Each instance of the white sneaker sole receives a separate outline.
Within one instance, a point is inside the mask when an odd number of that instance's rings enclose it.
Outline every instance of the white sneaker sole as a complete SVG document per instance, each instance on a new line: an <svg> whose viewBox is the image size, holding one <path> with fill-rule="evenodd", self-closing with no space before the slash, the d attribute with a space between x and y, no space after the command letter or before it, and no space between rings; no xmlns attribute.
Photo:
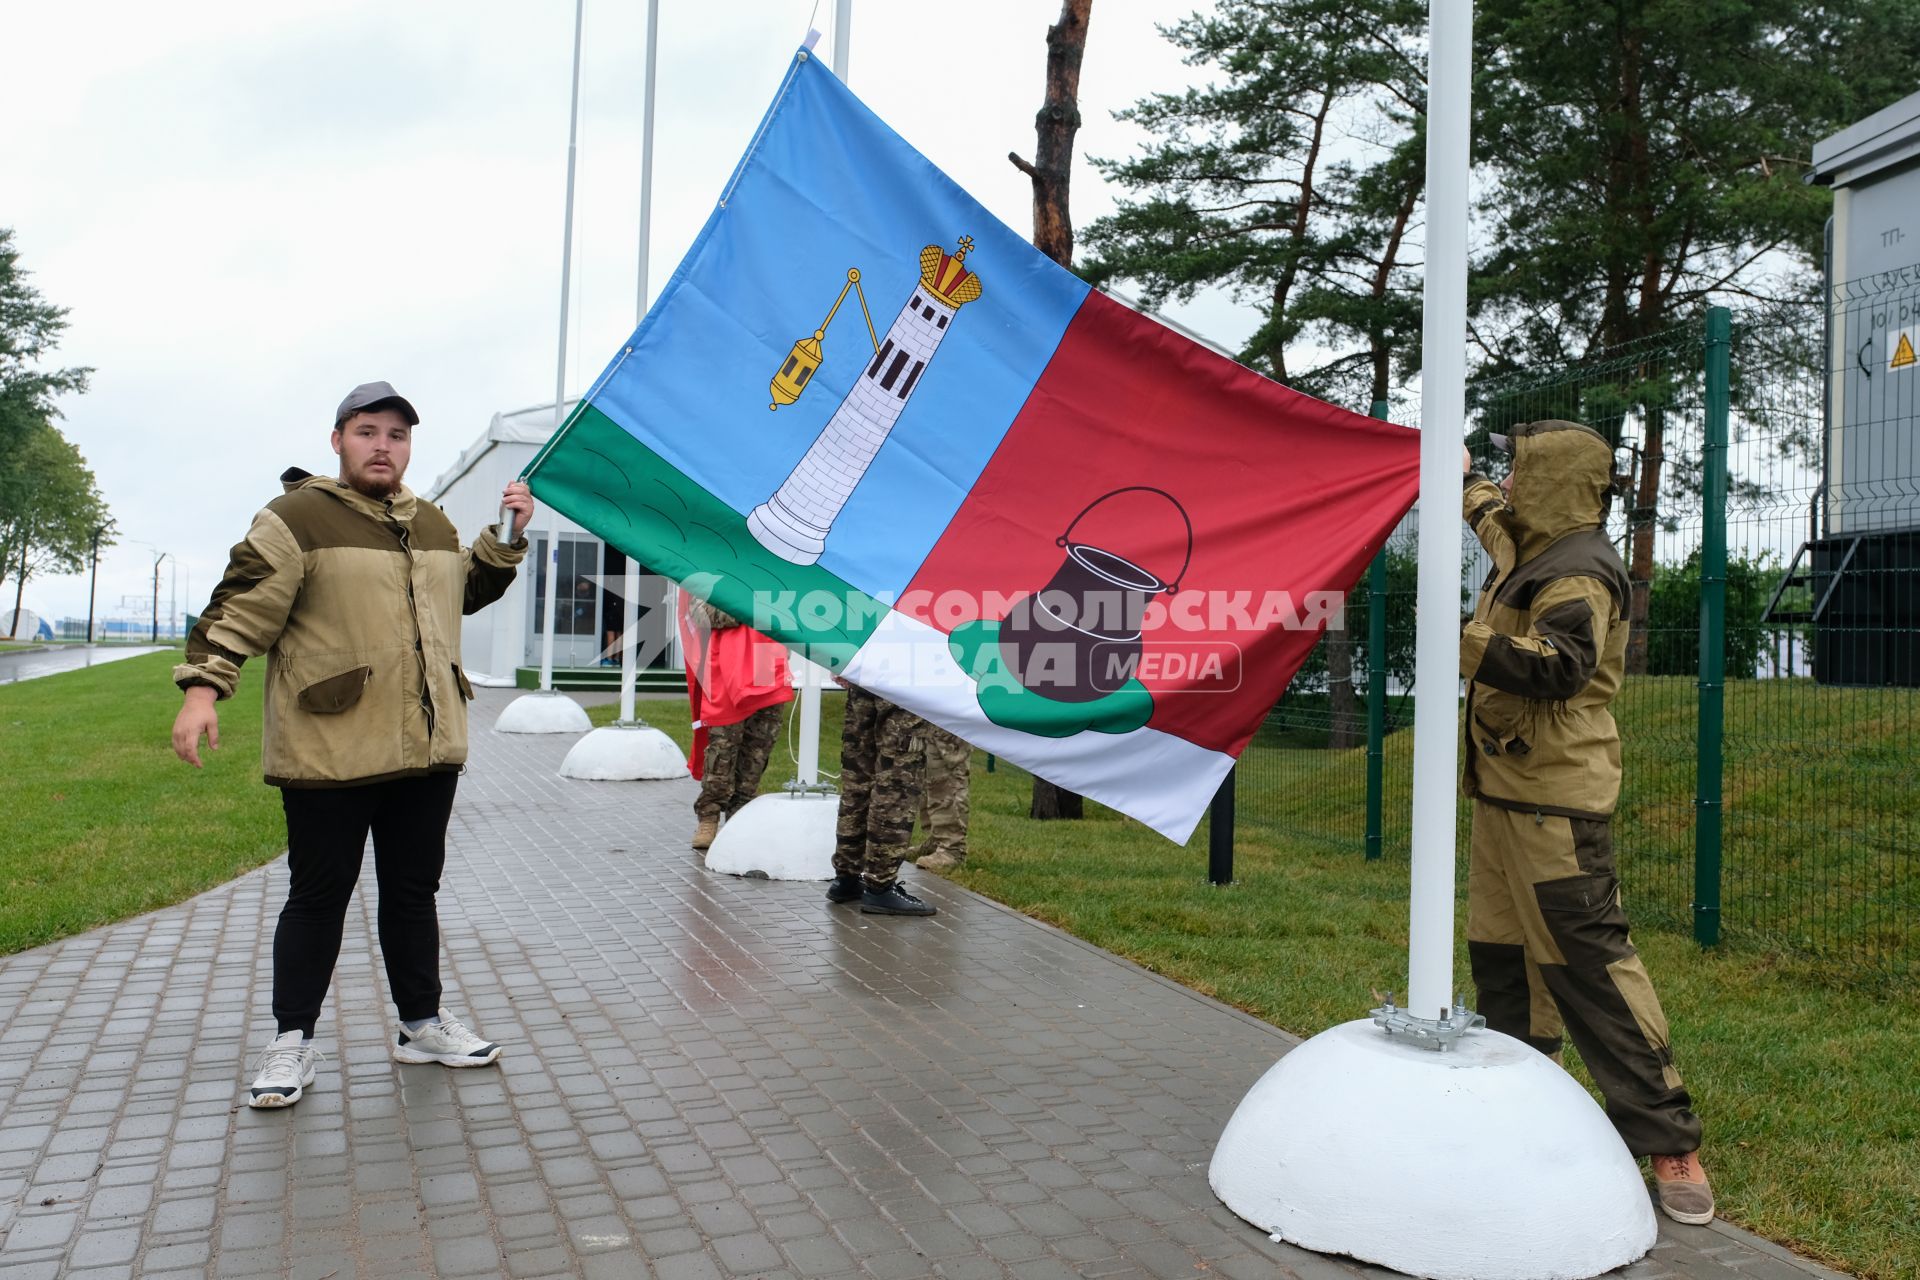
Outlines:
<svg viewBox="0 0 1920 1280"><path fill-rule="evenodd" d="M1659 1207L1662 1213L1673 1221L1688 1225L1708 1225L1715 1219L1715 1212L1689 1212L1676 1210L1662 1203Z"/></svg>
<svg viewBox="0 0 1920 1280"><path fill-rule="evenodd" d="M287 1093L266 1093L255 1096L250 1087L248 1102L248 1106L254 1109L278 1109L292 1106L304 1097L305 1090L314 1084L317 1073L310 1073Z"/></svg>
<svg viewBox="0 0 1920 1280"><path fill-rule="evenodd" d="M392 1059L399 1063L411 1065L424 1064L438 1064L453 1068L463 1068L490 1065L497 1061L502 1051L500 1046L495 1046L490 1054L483 1057L475 1057L468 1055L441 1055L418 1050L407 1046L395 1046L392 1051Z"/></svg>

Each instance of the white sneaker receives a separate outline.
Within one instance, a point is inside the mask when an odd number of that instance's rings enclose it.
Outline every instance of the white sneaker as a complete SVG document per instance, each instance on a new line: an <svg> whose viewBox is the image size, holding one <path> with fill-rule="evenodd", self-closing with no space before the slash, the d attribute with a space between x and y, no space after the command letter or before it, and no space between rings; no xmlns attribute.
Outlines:
<svg viewBox="0 0 1920 1280"><path fill-rule="evenodd" d="M408 1064L437 1063L451 1067L471 1067L491 1064L500 1057L501 1047L485 1040L442 1010L438 1021L430 1023L415 1032L408 1032L403 1025L399 1031L392 1056L395 1061Z"/></svg>
<svg viewBox="0 0 1920 1280"><path fill-rule="evenodd" d="M254 1108L278 1108L291 1106L301 1099L306 1088L312 1086L316 1077L317 1050L297 1029L276 1037L263 1052L258 1072L251 1086L248 1105Z"/></svg>

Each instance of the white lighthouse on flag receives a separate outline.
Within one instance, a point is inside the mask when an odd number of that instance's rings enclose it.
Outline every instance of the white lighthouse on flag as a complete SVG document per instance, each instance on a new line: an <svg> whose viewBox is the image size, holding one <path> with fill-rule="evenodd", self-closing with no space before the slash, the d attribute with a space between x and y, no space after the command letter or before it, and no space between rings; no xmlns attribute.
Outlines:
<svg viewBox="0 0 1920 1280"><path fill-rule="evenodd" d="M887 439L961 306L982 296L979 278L963 264L973 245L972 237L962 236L952 255L933 244L921 250L919 284L893 321L872 359L813 444L774 494L748 515L748 528L765 548L793 564L817 563L835 519Z"/></svg>

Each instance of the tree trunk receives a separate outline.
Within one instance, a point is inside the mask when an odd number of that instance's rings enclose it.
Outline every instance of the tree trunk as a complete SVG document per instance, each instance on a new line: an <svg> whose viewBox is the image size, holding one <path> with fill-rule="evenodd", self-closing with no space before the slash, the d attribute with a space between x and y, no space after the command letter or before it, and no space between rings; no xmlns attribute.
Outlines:
<svg viewBox="0 0 1920 1280"><path fill-rule="evenodd" d="M1070 268L1074 239L1068 199L1074 141L1081 121L1077 103L1078 82L1086 41L1092 0L1064 0L1058 22L1048 30L1046 88L1042 107L1036 118L1036 150L1033 164L1009 152L1009 160L1031 179L1033 190L1034 245L1059 264Z"/></svg>
<svg viewBox="0 0 1920 1280"><path fill-rule="evenodd" d="M1664 453L1664 407L1648 406L1646 430L1633 510L1630 516L1632 528L1629 570L1631 593L1629 605L1629 637L1624 659L1625 674L1641 675L1647 673L1649 654L1647 629L1649 615L1651 579L1654 569L1654 546Z"/></svg>
<svg viewBox="0 0 1920 1280"><path fill-rule="evenodd" d="M1011 152L1007 158L1031 180L1033 191L1033 245L1062 266L1071 269L1074 239L1069 207L1069 191L1074 140L1081 121L1077 101L1079 76L1086 43L1092 0L1063 0L1059 21L1048 30L1045 98L1036 119L1036 151L1032 164ZM1083 818L1083 798L1035 776L1029 816L1037 820Z"/></svg>
<svg viewBox="0 0 1920 1280"><path fill-rule="evenodd" d="M1076 820L1084 817L1084 799L1079 794L1058 787L1035 775L1029 815L1031 819L1046 820L1064 819Z"/></svg>
<svg viewBox="0 0 1920 1280"><path fill-rule="evenodd" d="M1353 680L1353 647L1350 633L1343 627L1325 632L1329 701L1329 749L1348 749L1364 741Z"/></svg>
<svg viewBox="0 0 1920 1280"><path fill-rule="evenodd" d="M16 598L15 607L9 626L8 639L16 639L18 629L24 586L26 578L27 540L23 537L21 547L19 571L16 580Z"/></svg>

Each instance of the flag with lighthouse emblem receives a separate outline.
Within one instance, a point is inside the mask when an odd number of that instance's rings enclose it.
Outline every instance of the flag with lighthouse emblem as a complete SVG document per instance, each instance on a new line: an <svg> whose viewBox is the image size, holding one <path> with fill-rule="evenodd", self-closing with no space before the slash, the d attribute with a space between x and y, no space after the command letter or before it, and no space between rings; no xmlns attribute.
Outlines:
<svg viewBox="0 0 1920 1280"><path fill-rule="evenodd" d="M1342 625L1341 600L1417 493L1417 434L1289 391L1091 289L997 220L863 106L817 59L800 51L705 227L646 317L525 474L536 495L657 572L852 681L1053 782L1127 813L1175 840L1188 839L1219 783L1326 627Z"/></svg>

